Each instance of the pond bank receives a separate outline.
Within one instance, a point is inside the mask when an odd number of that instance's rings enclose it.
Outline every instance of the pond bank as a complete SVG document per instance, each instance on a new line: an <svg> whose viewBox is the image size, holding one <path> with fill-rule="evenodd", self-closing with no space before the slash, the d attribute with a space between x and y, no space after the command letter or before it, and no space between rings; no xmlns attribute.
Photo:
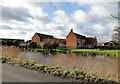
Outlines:
<svg viewBox="0 0 120 84"><path fill-rule="evenodd" d="M120 54L120 50L111 50L103 49L105 50L95 49L53 49L54 52L58 52L63 53L67 52L72 53L80 53L84 55L100 55L113 56L119 56ZM35 51L42 52L43 52L47 49L35 49Z"/></svg>
<svg viewBox="0 0 120 84"><path fill-rule="evenodd" d="M102 77L97 76L91 73L91 74L84 73L83 71L75 69L67 69L55 66L54 67L50 66L43 65L39 64L34 63L36 62L25 60L23 60L16 58L9 57L5 56L1 56L2 63L7 63L15 66L22 67L32 70L38 71L39 72L43 72L41 73L52 75L57 77L66 78L73 81L74 82L86 82L84 83L90 82L95 83L93 82L98 83L104 83L102 82L108 83L117 84L117 82L110 80L106 79Z"/></svg>

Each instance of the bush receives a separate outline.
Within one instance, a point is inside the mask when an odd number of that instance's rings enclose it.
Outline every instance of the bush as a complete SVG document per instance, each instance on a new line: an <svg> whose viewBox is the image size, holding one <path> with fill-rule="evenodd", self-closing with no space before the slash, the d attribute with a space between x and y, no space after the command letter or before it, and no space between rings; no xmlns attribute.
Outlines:
<svg viewBox="0 0 120 84"><path fill-rule="evenodd" d="M20 42L18 40L14 40L13 42L16 47L18 46L19 47L20 46Z"/></svg>
<svg viewBox="0 0 120 84"><path fill-rule="evenodd" d="M30 48L35 48L33 49L37 48L37 46L36 42L31 42L29 45Z"/></svg>
<svg viewBox="0 0 120 84"><path fill-rule="evenodd" d="M6 42L6 44L7 46L14 45L13 41L9 40Z"/></svg>
<svg viewBox="0 0 120 84"><path fill-rule="evenodd" d="M6 45L6 41L2 40L0 40L0 45Z"/></svg>

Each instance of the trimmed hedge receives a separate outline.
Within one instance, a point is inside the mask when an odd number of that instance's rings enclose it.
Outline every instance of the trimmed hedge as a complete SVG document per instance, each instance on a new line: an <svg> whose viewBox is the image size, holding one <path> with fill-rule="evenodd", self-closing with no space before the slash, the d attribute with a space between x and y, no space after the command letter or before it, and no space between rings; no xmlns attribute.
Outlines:
<svg viewBox="0 0 120 84"><path fill-rule="evenodd" d="M15 66L23 67L28 69L37 71L48 74L55 76L56 76L69 79L75 82L93 82L91 83L95 82L100 83L104 82L107 83L112 83L117 84L117 83L111 80L106 79L102 77L97 76L94 74L93 73L89 74L82 72L84 71L73 69L69 69L61 68L56 66L52 67L53 66L47 66L39 64L37 64L33 61L24 60L16 58L9 57L5 56L0 56L2 63L6 63L11 64Z"/></svg>

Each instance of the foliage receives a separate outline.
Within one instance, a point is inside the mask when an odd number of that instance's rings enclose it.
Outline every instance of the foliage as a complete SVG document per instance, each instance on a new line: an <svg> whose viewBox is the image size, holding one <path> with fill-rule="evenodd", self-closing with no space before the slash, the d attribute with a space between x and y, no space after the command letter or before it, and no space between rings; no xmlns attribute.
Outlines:
<svg viewBox="0 0 120 84"><path fill-rule="evenodd" d="M33 49L37 48L37 46L36 42L31 42L29 45L30 48L35 48Z"/></svg>
<svg viewBox="0 0 120 84"><path fill-rule="evenodd" d="M20 46L20 42L18 40L14 40L13 42L16 47L18 46L19 47Z"/></svg>
<svg viewBox="0 0 120 84"><path fill-rule="evenodd" d="M0 40L0 45L6 45L6 41L2 40Z"/></svg>
<svg viewBox="0 0 120 84"><path fill-rule="evenodd" d="M7 46L14 45L13 41L9 40L7 40L6 44Z"/></svg>
<svg viewBox="0 0 120 84"><path fill-rule="evenodd" d="M55 39L46 39L46 41L45 39L41 45L41 48L46 49L57 49L55 48L59 47L59 41Z"/></svg>

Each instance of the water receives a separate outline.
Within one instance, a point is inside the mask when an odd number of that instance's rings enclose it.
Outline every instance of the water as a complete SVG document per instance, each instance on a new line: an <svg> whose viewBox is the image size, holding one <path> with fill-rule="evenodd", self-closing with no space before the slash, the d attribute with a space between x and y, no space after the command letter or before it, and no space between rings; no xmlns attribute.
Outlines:
<svg viewBox="0 0 120 84"><path fill-rule="evenodd" d="M118 74L118 59L114 57L114 58L109 57L105 56L81 56L81 54L71 53L57 53L53 54L49 53L46 55L41 54L43 53L35 52L27 52L24 51L20 52L20 58L30 60L36 61L35 62L40 64L52 66L56 66L73 69L78 69L82 70L87 73L94 73L100 76L103 76L111 78L117 78Z"/></svg>
<svg viewBox="0 0 120 84"><path fill-rule="evenodd" d="M52 53L45 54L47 55L37 52L31 52L25 51L21 51L18 49L8 48L4 47L6 48L2 48L2 55L6 56L17 57L21 59L31 60L36 62L37 63L45 65L53 66L57 66L62 67L69 69L78 69L82 70L87 73L93 73L99 76L105 77L118 80L118 62L119 62L117 57L113 57L103 56L104 55L100 56L101 55L93 56L83 56L79 53L56 53L50 54Z"/></svg>

